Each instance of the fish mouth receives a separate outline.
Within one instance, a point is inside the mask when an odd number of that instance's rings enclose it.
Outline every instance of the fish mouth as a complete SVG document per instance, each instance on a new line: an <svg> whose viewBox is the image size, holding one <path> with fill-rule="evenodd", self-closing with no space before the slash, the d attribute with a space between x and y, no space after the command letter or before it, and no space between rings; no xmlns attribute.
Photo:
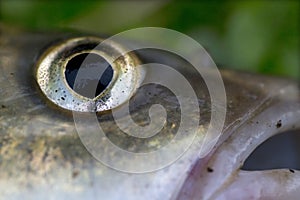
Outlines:
<svg viewBox="0 0 300 200"><path fill-rule="evenodd" d="M266 104L262 110L258 110L255 116L251 117L235 130L230 130L232 132L228 138L224 140L211 156L198 161L196 165L192 168L192 172L186 180L177 197L179 199L226 199L234 197L240 199L264 199L269 198L276 199L289 198L294 199L300 194L296 188L299 188L299 165L295 164L298 159L297 143L289 153L294 153L296 157L283 153L284 150L278 151L279 153L274 155L275 148L282 148L283 141L288 141L296 137L299 132L299 118L300 114L299 105L299 101L282 101L274 100ZM264 146L262 143L271 138L272 140L268 141L269 149L273 153L260 152L270 161L283 158L285 162L275 162L262 164L258 154L249 156L259 145ZM272 137L280 135L281 141L280 147ZM296 86L291 95L298 91ZM283 156L289 156L289 162ZM295 188L290 191L290 187Z"/></svg>

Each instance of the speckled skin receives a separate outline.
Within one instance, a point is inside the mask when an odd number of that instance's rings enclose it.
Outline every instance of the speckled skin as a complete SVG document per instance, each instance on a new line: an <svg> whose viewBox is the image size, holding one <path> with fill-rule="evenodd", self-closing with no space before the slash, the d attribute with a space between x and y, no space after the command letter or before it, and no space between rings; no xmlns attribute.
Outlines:
<svg viewBox="0 0 300 200"><path fill-rule="evenodd" d="M105 166L92 157L82 144L77 134L71 112L59 108L51 103L43 96L38 87L34 77L35 63L42 51L53 42L66 38L72 37L78 34L32 33L1 27L0 32L0 194L1 199L142 199L173 199L177 197L181 199L225 199L236 194L230 192L232 187L241 187L230 185L235 183L234 178L250 150L275 133L277 118L284 115L282 130L286 129L299 128L300 110L298 94L299 90L293 81L223 70L221 71L227 94L227 112L225 125L221 138L209 156L199 160L197 156L199 151L199 144L193 144L185 154L171 165L158 171L144 174L132 174L120 172ZM148 110L150 105L157 103L163 104L168 114L167 124L159 134L147 140L135 139L120 131L113 120L110 112L98 113L98 118L109 139L117 145L129 151L135 152L155 150L166 144L174 135L180 122L180 114L177 101L170 91L155 85L149 85L141 90L132 98L131 109L133 119L140 125L149 123ZM155 61L165 64L173 65L188 77L198 96L201 113L201 128L197 137L202 137L210 121L210 99L204 83L193 72L188 70L188 64L183 60L160 51L149 50L137 52L138 57L144 62ZM243 150L244 143L240 142L238 138L251 138L250 124L263 130L270 126L270 134L258 135L259 141ZM229 156L240 151L244 153L238 160L221 153L227 152ZM226 151L232 144L236 144L239 151ZM249 191L242 199L251 199L253 191ZM249 133L239 137L241 127ZM262 192L253 198L266 197ZM280 90L288 99L278 96ZM211 187L211 179L219 180ZM260 117L268 110L270 114L265 117ZM220 167L224 164L228 165L228 169ZM214 171L207 170L210 166ZM282 112L276 111L281 107ZM288 116L283 114L291 112ZM294 187L299 189L299 184ZM213 178L210 174L216 174Z"/></svg>

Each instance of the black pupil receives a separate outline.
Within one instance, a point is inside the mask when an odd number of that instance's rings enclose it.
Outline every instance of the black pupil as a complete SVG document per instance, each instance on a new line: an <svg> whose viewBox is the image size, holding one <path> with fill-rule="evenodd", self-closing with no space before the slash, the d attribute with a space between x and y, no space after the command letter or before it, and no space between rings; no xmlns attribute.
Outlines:
<svg viewBox="0 0 300 200"><path fill-rule="evenodd" d="M97 96L104 91L111 81L113 76L113 70L109 63L105 59L99 55L92 53L84 53L76 56L69 60L66 66L65 75L67 82L72 89L76 92L81 95L89 98L93 98Z"/></svg>

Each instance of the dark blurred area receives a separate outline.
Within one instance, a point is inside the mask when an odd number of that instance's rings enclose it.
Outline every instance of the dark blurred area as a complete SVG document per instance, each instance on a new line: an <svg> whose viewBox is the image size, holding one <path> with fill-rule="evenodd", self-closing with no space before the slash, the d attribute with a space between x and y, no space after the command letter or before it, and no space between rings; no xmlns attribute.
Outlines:
<svg viewBox="0 0 300 200"><path fill-rule="evenodd" d="M270 138L257 147L246 160L242 168L242 169L252 171L258 170L281 169L291 169L300 170L300 154L299 156L300 148L299 142L300 140L300 130L290 131L281 133Z"/></svg>
<svg viewBox="0 0 300 200"><path fill-rule="evenodd" d="M260 73L276 75L299 79L300 69L299 64L300 60L299 23L299 9L300 5L299 1L198 1L105 1L71 1L67 0L57 1L17 0L1 0L0 5L0 11L1 23L11 26L21 27L31 30L39 30L74 29L87 32L110 34L115 34L128 29L147 26L155 26L173 29L189 35L206 48L219 67L223 67Z"/></svg>

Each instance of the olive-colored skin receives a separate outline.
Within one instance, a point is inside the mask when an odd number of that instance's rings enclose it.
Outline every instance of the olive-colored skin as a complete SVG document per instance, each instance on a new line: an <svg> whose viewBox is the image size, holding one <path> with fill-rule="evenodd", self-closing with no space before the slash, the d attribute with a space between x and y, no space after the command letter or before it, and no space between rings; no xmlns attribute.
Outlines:
<svg viewBox="0 0 300 200"><path fill-rule="evenodd" d="M237 194L231 191L242 191L249 183L249 179L235 178L241 176L240 168L246 158L256 146L275 133L286 130L296 129L300 127L300 111L299 90L295 82L278 78L225 70L221 70L227 96L227 111L225 124L222 135L211 153L203 159L198 159L199 145L194 143L183 156L169 166L154 172L135 174L121 172L110 168L97 161L86 149L81 142L77 134L71 112L60 108L47 100L40 90L35 80L35 63L42 52L54 42L84 34L64 33L35 33L16 30L3 26L0 30L0 193L1 199L139 199L225 199ZM150 85L139 92L132 100L138 102L144 102L142 106L133 107L132 116L137 124L149 124L148 112L149 106L156 102L164 105L168 115L167 124L158 135L150 139L144 140L132 138L120 131L113 120L111 112L97 113L99 120L109 139L119 146L134 152L143 149L154 150L164 145L173 137L180 122L180 112L178 112L178 103L169 91L154 85ZM195 75L188 69L186 61L160 51L150 50L137 52L137 56L144 62L155 61L166 64L174 64L188 77L198 96L202 129L197 133L198 137L202 137L210 121L210 108L211 104L208 92L202 79ZM290 180L299 180L299 174L287 172L273 174L269 172L274 179L275 183L269 187L260 187L267 184L265 180L257 181L257 185L247 190L241 198L245 199L265 197L275 197L278 193L286 195L294 195L296 188L300 188L300 183L291 181L295 189L287 190ZM255 188L259 188L260 194L255 193ZM276 126L279 120L282 124L280 127ZM262 130L254 134L253 130ZM246 146L245 141L251 141ZM255 176L259 180L260 174ZM240 155L235 158L231 155ZM122 156L118 160L122 162ZM150 90L151 94L147 95Z"/></svg>

